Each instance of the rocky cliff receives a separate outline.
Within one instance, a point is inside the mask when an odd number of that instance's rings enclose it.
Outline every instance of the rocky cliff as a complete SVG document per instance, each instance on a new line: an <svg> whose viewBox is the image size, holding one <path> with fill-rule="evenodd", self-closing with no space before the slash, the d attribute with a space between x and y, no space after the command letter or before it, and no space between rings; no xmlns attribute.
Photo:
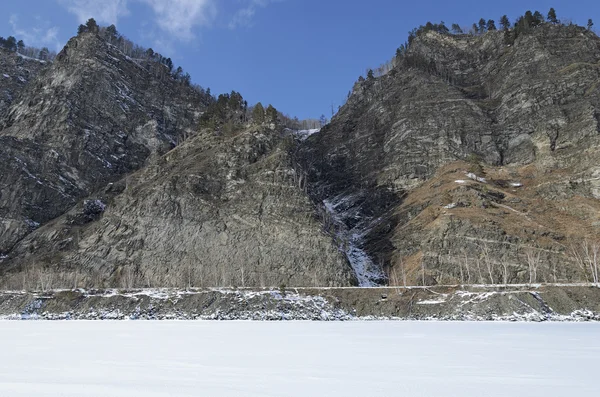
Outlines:
<svg viewBox="0 0 600 397"><path fill-rule="evenodd" d="M28 82L36 77L40 71L48 65L46 61L29 58L13 52L0 48L0 114L4 113L13 101L26 86Z"/></svg>
<svg viewBox="0 0 600 397"><path fill-rule="evenodd" d="M543 24L507 44L502 31L477 36L424 33L417 36L387 74L357 81L346 103L326 128L304 140L276 124L249 121L239 93L214 100L172 79L162 64L130 59L94 33L84 33L71 40L53 64L47 66L18 93L0 120L0 281L5 288L24 289L78 287L323 286L395 284L500 284L530 282L597 282L600 233L600 168L597 161L600 144L600 38L581 27Z"/></svg>
<svg viewBox="0 0 600 397"><path fill-rule="evenodd" d="M359 243L392 283L498 283L528 281L592 280L592 272L573 253L584 239L598 239L598 165L600 105L600 38L581 27L544 24L521 36L511 45L505 44L503 32L490 32L479 36L426 33L419 36L387 75L357 82L346 104L322 132L309 138L298 153L309 173L311 198L356 235L361 235ZM464 159L481 158L481 164L464 163ZM333 225L332 234L339 234L339 226ZM480 175L467 175L474 167Z"/></svg>
<svg viewBox="0 0 600 397"><path fill-rule="evenodd" d="M49 277L49 266L55 274L56 282L76 285L133 287L138 286L276 286L280 285L309 286L336 286L353 284L355 279L345 259L322 229L311 202L299 186L288 153L295 140L292 136L277 129L255 127L226 135L216 135L210 130L200 134L159 158L152 164L97 193L93 199L104 207L102 215L96 219L87 219L84 205L78 205L65 215L52 221L21 241L11 252L12 260L33 284L24 288L34 288L39 282L35 276ZM22 278L17 277L4 280L19 289Z"/></svg>
<svg viewBox="0 0 600 397"><path fill-rule="evenodd" d="M190 134L207 100L189 87L183 87L171 78L163 65L132 60L94 33L84 33L70 40L52 64L45 68L22 89L5 112L0 125L0 252L9 251L14 244L38 226L64 213L81 199L104 185L144 166L153 155L160 155L173 148L182 137Z"/></svg>
<svg viewBox="0 0 600 397"><path fill-rule="evenodd" d="M193 286L352 285L357 281L345 259L323 229L289 155L296 142L291 133L273 125L254 126L238 124L227 132L199 127L198 120L215 100L173 80L163 64L130 59L95 33L84 33L70 40L55 62L30 83L6 112L2 124L2 171L0 205L4 225L0 237L5 288L39 288L45 286Z"/></svg>

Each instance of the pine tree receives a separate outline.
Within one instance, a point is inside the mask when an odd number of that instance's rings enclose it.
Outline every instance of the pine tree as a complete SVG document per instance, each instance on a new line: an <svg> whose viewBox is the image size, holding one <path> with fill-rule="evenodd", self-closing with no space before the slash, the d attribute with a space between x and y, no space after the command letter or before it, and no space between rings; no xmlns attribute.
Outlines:
<svg viewBox="0 0 600 397"><path fill-rule="evenodd" d="M86 26L82 24L80 24L78 28L77 33L79 35L83 33L87 32L87 29L88 30Z"/></svg>
<svg viewBox="0 0 600 397"><path fill-rule="evenodd" d="M276 109L270 104L269 104L266 110L266 118L267 122L272 123L277 123L278 117L278 113Z"/></svg>
<svg viewBox="0 0 600 397"><path fill-rule="evenodd" d="M544 16L538 11L536 10L533 15L535 25L539 25L545 22Z"/></svg>
<svg viewBox="0 0 600 397"><path fill-rule="evenodd" d="M374 79L374 73L372 69L369 69L367 73L367 79Z"/></svg>
<svg viewBox="0 0 600 397"><path fill-rule="evenodd" d="M462 34L463 32L462 28L458 24L454 23L451 28L452 28L452 32L455 34Z"/></svg>
<svg viewBox="0 0 600 397"><path fill-rule="evenodd" d="M477 24L475 22L472 26L472 30L473 34L477 34L480 33L479 30L479 28Z"/></svg>
<svg viewBox="0 0 600 397"><path fill-rule="evenodd" d="M182 77L181 80L185 86L190 86L191 80L191 76L190 74L186 72Z"/></svg>
<svg viewBox="0 0 600 397"><path fill-rule="evenodd" d="M166 58L168 59L165 59L164 63L167 67L170 74L172 71L174 66L172 61L171 58Z"/></svg>
<svg viewBox="0 0 600 397"><path fill-rule="evenodd" d="M18 52L22 53L25 48L25 44L24 44L23 40L19 40L17 43L17 48Z"/></svg>
<svg viewBox="0 0 600 397"><path fill-rule="evenodd" d="M265 113L263 105L259 102L254 106L254 108L252 112L252 117L255 124L260 124L264 123L265 119Z"/></svg>
<svg viewBox="0 0 600 397"><path fill-rule="evenodd" d="M46 47L43 47L40 51L39 55L39 59L44 61L48 59L49 51L50 50Z"/></svg>
<svg viewBox="0 0 600 397"><path fill-rule="evenodd" d="M486 23L485 19L481 18L478 24L480 34L481 33L485 33L486 27Z"/></svg>
<svg viewBox="0 0 600 397"><path fill-rule="evenodd" d="M533 13L529 10L525 12L524 19L526 27L530 27L534 26L535 22L533 15Z"/></svg>
<svg viewBox="0 0 600 397"><path fill-rule="evenodd" d="M510 28L510 22L507 16L508 15L503 15L500 20L500 24L502 27L502 29L506 31L507 30Z"/></svg>
<svg viewBox="0 0 600 397"><path fill-rule="evenodd" d="M319 121L321 128L325 126L327 124L327 120L326 116L322 114L319 120Z"/></svg>
<svg viewBox="0 0 600 397"><path fill-rule="evenodd" d="M115 25L113 24L106 28L106 33L108 41L112 44L116 40L118 36L118 32Z"/></svg>
<svg viewBox="0 0 600 397"><path fill-rule="evenodd" d="M552 23L555 24L559 23L558 22L558 21L555 9L551 7L547 16L547 20Z"/></svg>
<svg viewBox="0 0 600 397"><path fill-rule="evenodd" d="M489 31L493 31L497 30L495 23L495 21L490 19L490 20L487 21L487 30Z"/></svg>
<svg viewBox="0 0 600 397"><path fill-rule="evenodd" d="M590 30L591 30L594 24L593 23L592 19L588 19L587 25L587 29Z"/></svg>
<svg viewBox="0 0 600 397"><path fill-rule="evenodd" d="M16 51L17 49L17 41L15 37L11 36L10 36L6 39L5 43L5 47L10 51Z"/></svg>
<svg viewBox="0 0 600 397"><path fill-rule="evenodd" d="M504 32L504 43L507 45L512 45L514 42L515 38L513 34L510 29L505 29Z"/></svg>
<svg viewBox="0 0 600 397"><path fill-rule="evenodd" d="M173 73L173 77L178 80L183 74L183 70L181 66L179 66Z"/></svg>
<svg viewBox="0 0 600 397"><path fill-rule="evenodd" d="M86 23L87 31L94 33L98 33L99 29L99 27L97 23L94 18L90 18Z"/></svg>

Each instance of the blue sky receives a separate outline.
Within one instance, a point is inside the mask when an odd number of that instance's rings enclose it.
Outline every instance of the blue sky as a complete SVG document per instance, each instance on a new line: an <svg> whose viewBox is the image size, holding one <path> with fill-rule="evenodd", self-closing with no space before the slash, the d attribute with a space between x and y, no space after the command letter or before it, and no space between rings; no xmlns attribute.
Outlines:
<svg viewBox="0 0 600 397"><path fill-rule="evenodd" d="M588 0L568 1L455 1L343 0L2 0L3 11L0 15L0 36L14 35L29 45L59 49L75 34L78 25L92 15L102 25L115 24L120 32L135 42L170 57L192 75L193 82L210 88L213 93L239 91L251 104L259 101L272 104L281 111L300 118L317 118L322 114L330 117L332 104L337 109L358 77L370 67L376 67L393 56L396 48L405 41L409 30L430 20L469 26L481 17L498 20L505 13L512 19L530 9L545 13L553 6L561 19L566 18L584 26L590 17L600 26L600 2Z"/></svg>

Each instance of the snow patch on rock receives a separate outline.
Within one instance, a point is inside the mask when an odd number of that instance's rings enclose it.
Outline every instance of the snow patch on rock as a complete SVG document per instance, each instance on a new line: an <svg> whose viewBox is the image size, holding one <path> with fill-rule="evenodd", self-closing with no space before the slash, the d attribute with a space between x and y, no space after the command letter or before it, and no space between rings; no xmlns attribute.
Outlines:
<svg viewBox="0 0 600 397"><path fill-rule="evenodd" d="M478 182L484 183L488 183L487 182L486 178L480 177L473 173L468 173L465 175L469 178Z"/></svg>
<svg viewBox="0 0 600 397"><path fill-rule="evenodd" d="M301 141L305 140L310 136L320 132L320 129L309 129L307 130L296 130L292 131L293 135Z"/></svg>

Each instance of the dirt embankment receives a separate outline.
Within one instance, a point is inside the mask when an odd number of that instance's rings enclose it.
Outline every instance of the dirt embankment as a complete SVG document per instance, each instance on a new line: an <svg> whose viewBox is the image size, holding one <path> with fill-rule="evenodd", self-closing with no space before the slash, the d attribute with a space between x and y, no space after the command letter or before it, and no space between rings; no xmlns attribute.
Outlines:
<svg viewBox="0 0 600 397"><path fill-rule="evenodd" d="M388 319L411 320L538 321L600 321L600 288L591 285L533 286L501 286L382 288L337 288L272 290L224 289L180 290L109 290L95 291L7 292L0 293L0 319L205 319L228 320L351 320Z"/></svg>

